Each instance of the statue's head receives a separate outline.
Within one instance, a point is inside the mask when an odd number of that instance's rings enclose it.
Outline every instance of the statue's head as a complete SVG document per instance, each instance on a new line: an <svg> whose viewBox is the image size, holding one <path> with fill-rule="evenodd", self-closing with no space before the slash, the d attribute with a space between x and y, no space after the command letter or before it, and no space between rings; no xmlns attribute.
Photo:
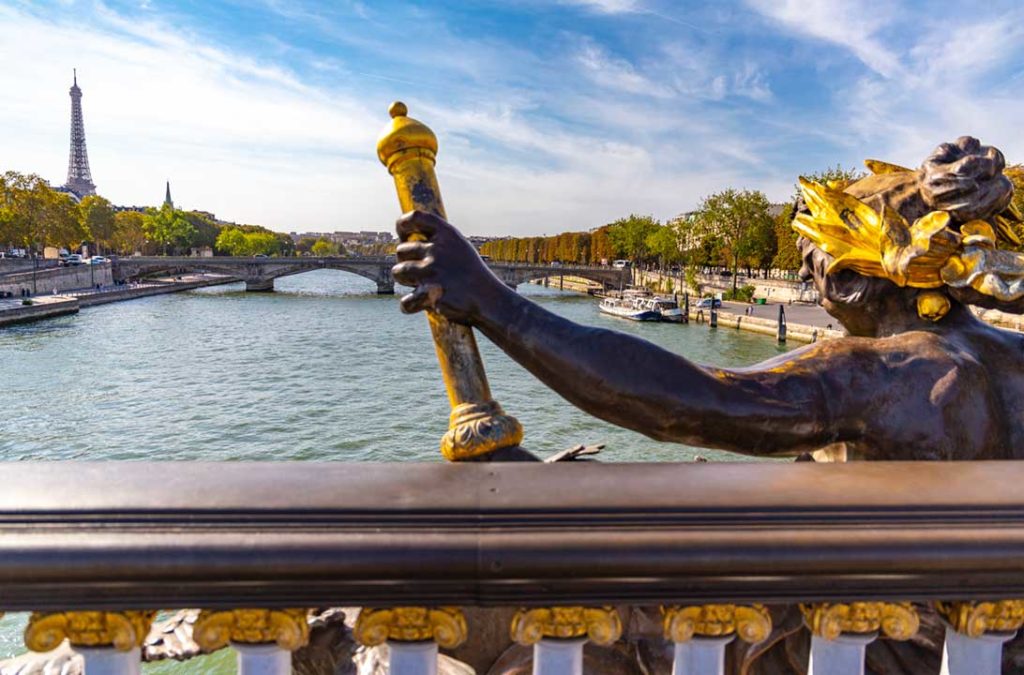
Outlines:
<svg viewBox="0 0 1024 675"><path fill-rule="evenodd" d="M1004 303L1016 303L1024 298L1024 256L996 248L998 243L1021 244L1014 229L1022 217L1010 206L1014 187L1003 173L1005 162L1001 153L973 138L965 137L938 147L916 171L870 159L866 163L873 174L854 182L823 185L800 179L804 203L792 225L801 236L797 242L803 259L802 278L814 281L824 307L854 335L878 335L882 323L895 330L924 321L940 322L956 304L983 295Z"/></svg>

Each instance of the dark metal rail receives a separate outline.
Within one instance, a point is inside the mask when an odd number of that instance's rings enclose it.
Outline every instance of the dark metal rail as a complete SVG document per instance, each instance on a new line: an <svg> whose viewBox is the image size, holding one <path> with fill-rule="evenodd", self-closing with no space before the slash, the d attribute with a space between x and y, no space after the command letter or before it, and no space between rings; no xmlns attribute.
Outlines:
<svg viewBox="0 0 1024 675"><path fill-rule="evenodd" d="M1024 464L1007 462L806 464L778 463L665 464L441 464L25 462L0 464L0 610L113 609L202 606L207 608L354 605L536 605L614 603L670 603L1001 598L1024 596Z"/></svg>

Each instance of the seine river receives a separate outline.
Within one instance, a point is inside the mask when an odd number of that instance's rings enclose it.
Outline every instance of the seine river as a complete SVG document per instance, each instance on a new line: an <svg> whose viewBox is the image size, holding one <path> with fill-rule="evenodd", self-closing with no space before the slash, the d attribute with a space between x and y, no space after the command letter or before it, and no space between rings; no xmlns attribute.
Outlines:
<svg viewBox="0 0 1024 675"><path fill-rule="evenodd" d="M222 286L85 309L76 315L0 330L0 456L1 460L58 459L439 461L438 440L447 427L448 407L425 318L400 314L396 297L376 296L371 281L336 271L318 271L277 280L275 294L245 293L241 285ZM579 443L604 443L603 461L682 461L700 454L713 460L743 459L726 453L657 442L591 418L568 404L482 338L480 344L493 392L505 408L521 420L526 431L524 446L544 456ZM548 309L578 322L630 332L701 363L730 366L752 364L786 350L769 338L731 330L669 324L638 324L601 315L594 299L525 284L519 288ZM0 620L0 659L20 652L21 615Z"/></svg>

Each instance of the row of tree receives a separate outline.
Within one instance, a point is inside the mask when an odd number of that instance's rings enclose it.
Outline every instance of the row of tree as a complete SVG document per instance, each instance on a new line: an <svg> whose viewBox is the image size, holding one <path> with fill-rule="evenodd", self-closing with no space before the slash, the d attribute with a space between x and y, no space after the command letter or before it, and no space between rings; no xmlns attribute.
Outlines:
<svg viewBox="0 0 1024 675"><path fill-rule="evenodd" d="M214 221L205 212L177 210L167 203L158 208L119 211L105 198L97 195L87 196L78 203L71 195L53 188L39 176L8 171L0 176L0 248L24 248L39 254L47 247L77 250L87 243L94 252L128 255L138 252L145 254L180 254L195 248L209 247L217 253L231 255L293 255L296 248L288 235L252 225L223 225Z"/></svg>
<svg viewBox="0 0 1024 675"><path fill-rule="evenodd" d="M742 267L767 271L771 269L794 271L802 264L796 246L796 236L790 226L796 203L796 196L787 204L773 205L761 191L727 189L705 197L695 210L663 224L650 216L633 214L588 232L570 232L548 237L509 238L487 242L481 248L481 252L496 260L546 264L551 263L609 264L613 259L628 259L637 265L665 268L677 267L730 269L734 274ZM814 181L849 181L861 177L863 173L838 166L811 176Z"/></svg>

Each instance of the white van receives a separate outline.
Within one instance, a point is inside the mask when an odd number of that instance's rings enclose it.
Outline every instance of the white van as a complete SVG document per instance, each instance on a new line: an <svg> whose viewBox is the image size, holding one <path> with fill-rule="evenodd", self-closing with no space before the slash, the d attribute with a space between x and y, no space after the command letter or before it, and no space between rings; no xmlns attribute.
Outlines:
<svg viewBox="0 0 1024 675"><path fill-rule="evenodd" d="M613 268L623 269L631 266L631 262L628 260L621 259L617 260L614 260L612 264Z"/></svg>

